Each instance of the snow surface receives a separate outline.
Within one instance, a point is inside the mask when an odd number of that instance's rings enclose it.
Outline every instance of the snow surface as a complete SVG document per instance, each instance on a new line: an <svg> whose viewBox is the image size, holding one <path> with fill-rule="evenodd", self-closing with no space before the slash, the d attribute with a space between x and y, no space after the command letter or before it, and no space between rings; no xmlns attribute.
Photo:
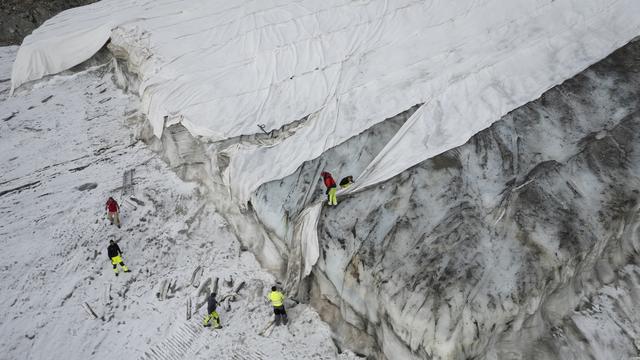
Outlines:
<svg viewBox="0 0 640 360"><path fill-rule="evenodd" d="M75 73L66 73L52 77L8 98L9 81L0 82L0 242L3 252L0 267L2 293L0 297L0 347L3 359L48 359L52 357L69 359L146 358L170 358L207 359L316 358L320 359L351 358L348 354L337 355L327 326L309 306L300 305L290 309L291 325L275 329L269 337L257 336L271 318L271 311L263 296L275 279L260 268L253 255L240 249L240 244L199 186L181 181L165 163L132 135L130 127L139 119L138 104L113 86L109 65ZM232 292L222 279L233 277L235 285L247 281L239 300L220 312L224 328L218 332L203 330L199 325L206 311L201 307L189 322L185 320L185 301L190 296L194 306L203 300L189 283L193 270L200 265L205 269L201 279L220 277L220 295ZM106 253L108 239L116 239L124 252L124 260L133 272L114 277ZM104 216L104 202L112 194L122 205L122 230L109 226ZM0 80L8 79L10 66L18 47L0 47ZM135 169L133 194L141 203L126 201L121 197L124 170ZM177 287L161 302L156 296L162 281L174 279ZM99 318L91 319L81 307L86 301Z"/></svg>
<svg viewBox="0 0 640 360"><path fill-rule="evenodd" d="M139 91L145 111L158 137L166 125L180 121L193 135L219 140L260 132L257 125L263 124L266 132L304 118L304 124L292 135L275 144L238 144L227 149L231 159L227 171L228 185L242 204L259 185L288 175L303 163L368 128L419 103L426 103L425 108L380 156L376 173L367 175L369 185L388 178L426 158L460 144L514 108L538 97L542 92L588 66L640 34L640 2L633 0L568 0L400 1L248 1L145 1L105 0L98 3L59 14L26 38L18 54L12 77L12 87L66 69L88 58L109 39L129 52L141 78ZM416 136L428 128L427 136ZM410 148L416 155L406 156Z"/></svg>

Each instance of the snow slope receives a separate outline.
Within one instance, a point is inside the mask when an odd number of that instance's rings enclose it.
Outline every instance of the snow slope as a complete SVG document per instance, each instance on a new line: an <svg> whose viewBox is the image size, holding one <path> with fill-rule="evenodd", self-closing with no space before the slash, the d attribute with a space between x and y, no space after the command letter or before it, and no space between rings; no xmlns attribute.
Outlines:
<svg viewBox="0 0 640 360"><path fill-rule="evenodd" d="M270 337L257 336L272 316L263 296L275 279L260 268L253 255L240 249L239 243L202 189L195 185L182 182L156 155L134 137L132 132L139 120L138 105L113 85L109 65L75 73L65 73L35 84L28 90L9 98L9 71L18 47L3 47L0 52L0 246L3 250L0 266L0 346L2 359L48 359L52 357L70 359L165 359L174 358L207 359L317 358L321 359L350 358L345 354L338 356L327 327L310 307L302 305L290 309L291 325L274 330ZM185 303L190 296L194 307L203 299L189 283L196 266L204 267L201 283L208 277L220 277L219 295L233 292L222 280L233 277L235 287L242 281L247 281L239 300L220 312L224 328L221 332L203 331L199 325L205 311L202 307L186 322ZM131 273L114 277L106 253L106 245L111 238L118 240ZM123 226L120 230L108 225L103 212L104 201L111 194L121 201ZM121 197L124 171L134 169L133 194L139 202L125 201ZM162 302L156 296L163 280L175 280L176 286ZM99 318L91 319L81 305L86 302Z"/></svg>
<svg viewBox="0 0 640 360"><path fill-rule="evenodd" d="M26 38L20 49L12 76L12 87L58 72L87 59L109 40L127 51L141 80L138 92L157 137L165 126L179 121L194 135L218 141L259 132L258 124L268 131L302 119L294 134L273 144L237 144L226 149L231 161L226 170L228 185L242 204L259 185L289 175L302 163L376 124L417 104L425 103L425 108L384 152L389 154L366 184L390 177L424 159L458 145L512 109L540 96L545 90L580 71L640 34L640 3L634 0L576 0L390 1L376 0L355 2L347 0L319 1L141 1L105 0L98 3L61 13ZM407 149L422 148L412 156L406 156ZM410 135L420 133L429 128L427 137Z"/></svg>

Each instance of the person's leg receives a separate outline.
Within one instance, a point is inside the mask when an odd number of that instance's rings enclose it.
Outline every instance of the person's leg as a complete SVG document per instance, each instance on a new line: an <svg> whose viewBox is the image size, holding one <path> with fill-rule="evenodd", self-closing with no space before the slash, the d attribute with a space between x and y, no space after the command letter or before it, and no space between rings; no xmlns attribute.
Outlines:
<svg viewBox="0 0 640 360"><path fill-rule="evenodd" d="M329 192L330 200L329 205L337 205L337 199L336 195L337 189L336 187L332 187Z"/></svg>
<svg viewBox="0 0 640 360"><path fill-rule="evenodd" d="M288 321L288 319L286 311L283 304L281 311L281 319L283 324L286 325L287 325Z"/></svg>
<svg viewBox="0 0 640 360"><path fill-rule="evenodd" d="M209 321L210 321L212 317L211 318L211 314L207 314L204 319L203 324L203 326L208 327L206 326L210 326Z"/></svg>
<svg viewBox="0 0 640 360"><path fill-rule="evenodd" d="M280 313L278 307L274 307L275 321L275 326L279 326L281 321L281 318Z"/></svg>
<svg viewBox="0 0 640 360"><path fill-rule="evenodd" d="M122 260L120 260L119 264L122 268L124 272L129 272L129 269L128 268Z"/></svg>
<svg viewBox="0 0 640 360"><path fill-rule="evenodd" d="M121 225L119 217L119 212L115 212L115 222L118 227L119 229Z"/></svg>
<svg viewBox="0 0 640 360"><path fill-rule="evenodd" d="M112 260L111 261L113 266L113 270L116 276L118 276L118 272L117 265L119 262L120 261L116 258L120 258L118 257L114 257L110 259Z"/></svg>
<svg viewBox="0 0 640 360"><path fill-rule="evenodd" d="M114 221L114 213L110 212L108 212L107 217L110 222L111 225L113 225Z"/></svg>
<svg viewBox="0 0 640 360"><path fill-rule="evenodd" d="M219 313L218 315L217 311L213 311L211 314L211 316L213 320L213 324L214 328L219 328L221 327L220 322Z"/></svg>

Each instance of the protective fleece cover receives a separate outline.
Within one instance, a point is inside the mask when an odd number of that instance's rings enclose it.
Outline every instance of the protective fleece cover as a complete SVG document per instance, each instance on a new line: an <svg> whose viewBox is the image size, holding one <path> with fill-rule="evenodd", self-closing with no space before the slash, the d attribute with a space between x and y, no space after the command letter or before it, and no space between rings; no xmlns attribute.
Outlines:
<svg viewBox="0 0 640 360"><path fill-rule="evenodd" d="M231 161L225 172L233 195L243 204L260 184L289 175L301 164L379 122L418 104L425 104L385 148L353 189L384 180L423 160L461 144L507 112L541 95L545 90L574 75L640 34L640 0L443 0L427 1L405 0L324 0L255 0L105 0L98 3L66 11L53 18L25 39L18 53L12 73L12 87L65 70L89 58L109 40L126 50L141 80L138 91L157 137L168 123L181 122L192 134L215 141L260 132L258 124L268 131L302 119L293 132L268 143L242 142L227 149Z"/></svg>

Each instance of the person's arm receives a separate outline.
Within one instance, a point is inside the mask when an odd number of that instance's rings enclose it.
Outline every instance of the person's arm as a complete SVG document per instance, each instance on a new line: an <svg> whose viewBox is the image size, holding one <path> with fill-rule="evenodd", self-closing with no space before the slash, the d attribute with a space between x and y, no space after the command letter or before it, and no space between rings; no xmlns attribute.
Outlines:
<svg viewBox="0 0 640 360"><path fill-rule="evenodd" d="M122 252L118 245L117 244L115 245L118 253L118 255L122 255Z"/></svg>

